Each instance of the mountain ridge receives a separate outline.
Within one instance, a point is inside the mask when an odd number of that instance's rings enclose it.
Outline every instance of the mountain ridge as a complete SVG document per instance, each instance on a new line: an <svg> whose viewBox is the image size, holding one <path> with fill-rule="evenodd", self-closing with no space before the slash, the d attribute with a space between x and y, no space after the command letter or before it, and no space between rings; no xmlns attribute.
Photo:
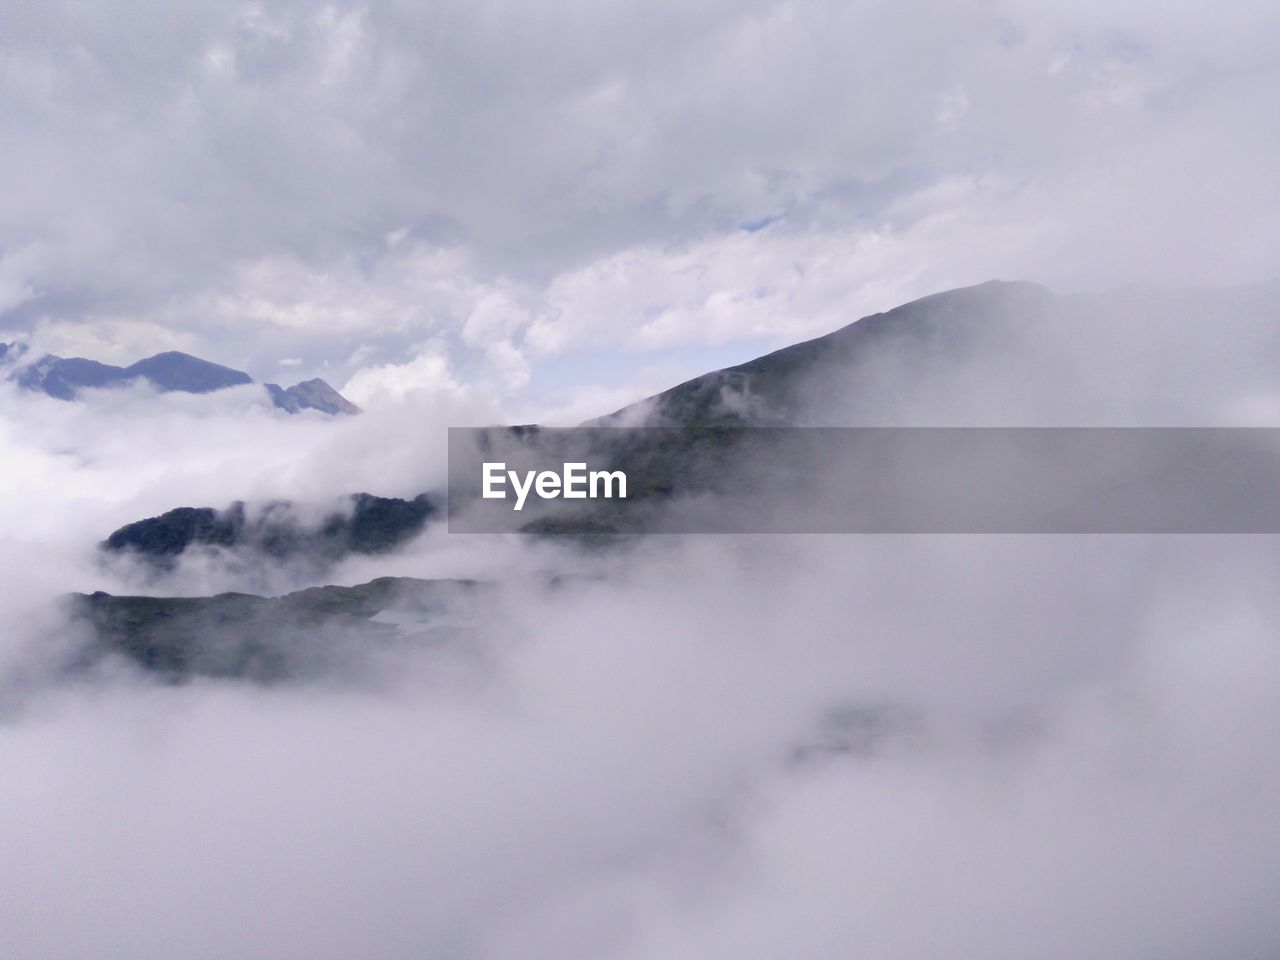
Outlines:
<svg viewBox="0 0 1280 960"><path fill-rule="evenodd" d="M122 657L167 683L182 683L200 677L246 680L262 685L327 676L348 678L368 667L370 658L394 653L399 647L439 640L457 631L447 615L463 613L484 587L475 580L383 576L357 585L310 587L274 597L239 592L171 597L115 595L104 592L67 594L62 600L81 641L69 670L87 670L111 655Z"/></svg>
<svg viewBox="0 0 1280 960"><path fill-rule="evenodd" d="M345 509L334 509L308 525L292 513L292 505L283 501L268 503L251 513L242 500L225 509L178 507L157 516L135 521L115 530L99 546L106 554L132 554L159 570L167 569L189 548L248 549L278 563L302 554L319 563L333 563L350 553L372 555L389 552L421 532L427 521L441 513L441 504L424 493L411 500L378 497L364 492L347 496Z"/></svg>
<svg viewBox="0 0 1280 960"><path fill-rule="evenodd" d="M141 379L147 381L159 392L179 392L203 394L257 382L248 374L180 351L166 351L144 358L124 367L80 357L66 358L48 353L29 363L21 363L26 351L24 344L0 344L0 362L14 363L6 377L25 389L37 391L60 400L71 401L78 399L81 390L122 387ZM273 405L291 414L310 409L333 415L358 413L359 409L321 378L315 378L286 388L273 383L262 384Z"/></svg>
<svg viewBox="0 0 1280 960"><path fill-rule="evenodd" d="M912 339L937 346L952 346L992 313L1024 310L1030 315L1044 315L1056 297L1047 287L1028 281L991 280L979 284L934 293L855 320L831 332L780 348L739 364L704 373L606 415L586 422L582 426L613 426L645 415L648 425L704 426L738 424L775 425L786 421L793 410L795 384L785 381L806 375L816 365L838 366L856 358L858 351L880 347L893 340ZM753 408L737 409L725 403L725 392L758 401Z"/></svg>
<svg viewBox="0 0 1280 960"><path fill-rule="evenodd" d="M716 492L706 467L738 484L755 475L741 467L760 461L768 473L771 431L720 428L784 426L1153 426L1230 425L1238 397L1273 389L1280 362L1280 284L1213 292L1159 291L1060 295L1031 282L993 281L930 295L731 367L711 371L589 422L582 427L661 426L682 430L587 430L601 466L626 469L644 506L658 513L683 495ZM275 539L274 528L246 523L243 506L226 511L184 509L117 531L107 554L133 549L163 568L189 545L232 546L248 542L268 553L286 545L316 551L330 536ZM630 526L602 510L532 519L521 532L570 536L590 545L615 543L614 535L646 531L647 514ZM100 599L88 603L98 632L112 634L126 613L162 641L178 605L148 607L144 597L117 601ZM377 526L378 536L393 547L454 505L426 493L414 501L396 501ZM521 444L556 443L542 427L491 426L480 440L488 453L509 442L517 455ZM207 610L221 623L223 607L241 623L240 608L253 601L213 600ZM343 527L332 530L338 543L349 542ZM750 433L759 443L741 442Z"/></svg>

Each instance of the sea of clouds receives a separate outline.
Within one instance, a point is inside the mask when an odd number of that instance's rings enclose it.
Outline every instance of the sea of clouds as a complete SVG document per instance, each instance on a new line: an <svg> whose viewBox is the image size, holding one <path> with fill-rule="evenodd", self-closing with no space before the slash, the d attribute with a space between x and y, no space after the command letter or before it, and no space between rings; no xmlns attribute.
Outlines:
<svg viewBox="0 0 1280 960"><path fill-rule="evenodd" d="M380 575L471 577L497 584L460 647L414 653L378 683L311 682L265 688L221 680L166 687L123 667L70 681L45 668L72 638L55 602L67 590L136 591L136 568L101 563L94 545L119 524L174 507L287 497L314 510L353 490L408 497L443 482L444 426L495 421L503 411L467 390L375 403L359 418L289 417L236 390L201 398L131 389L70 404L6 389L0 424L3 714L0 718L0 927L9 957L587 958L828 957L1268 957L1280 936L1273 904L1280 895L1279 555L1273 537L655 537L603 554L517 537L457 537L436 526L392 557L347 559L327 580L352 584ZM247 586L218 564L184 564L155 590L195 594ZM305 585L283 569L272 586L278 592ZM1242 408L1214 393L1224 423ZM1133 402L1130 382L1114 403Z"/></svg>

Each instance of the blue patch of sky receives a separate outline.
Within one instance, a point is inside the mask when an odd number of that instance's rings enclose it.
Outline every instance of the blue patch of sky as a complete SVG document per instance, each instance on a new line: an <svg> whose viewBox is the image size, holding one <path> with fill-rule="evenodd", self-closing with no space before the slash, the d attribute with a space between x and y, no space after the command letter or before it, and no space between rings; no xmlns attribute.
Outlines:
<svg viewBox="0 0 1280 960"><path fill-rule="evenodd" d="M770 225L783 219L784 214L776 214L740 224L740 229L750 233L757 232L764 229Z"/></svg>

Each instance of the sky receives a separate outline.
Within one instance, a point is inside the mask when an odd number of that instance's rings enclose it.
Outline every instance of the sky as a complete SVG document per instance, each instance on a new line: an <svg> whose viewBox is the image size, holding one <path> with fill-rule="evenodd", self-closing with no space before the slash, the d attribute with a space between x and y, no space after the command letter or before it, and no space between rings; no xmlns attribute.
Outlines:
<svg viewBox="0 0 1280 960"><path fill-rule="evenodd" d="M357 676L327 666L320 634L315 678L271 686L207 678L170 686L120 657L92 660L85 626L66 619L67 591L160 596L285 592L318 585L316 570L237 550L189 551L164 573L98 550L113 529L179 507L280 501L317 522L355 490L406 498L444 485L447 425L586 419L689 377L942 289L996 278L1036 280L1061 293L1133 286L1272 284L1260 294L1133 293L1075 296L1020 339L986 313L977 350L923 349L908 337L852 367L849 396L818 389L815 416L872 415L880 424L1280 425L1275 328L1280 220L1280 7L1272 1L880 2L402 2L323 4L0 2L0 339L118 363L177 348L286 384L320 374L366 408L361 417L287 416L250 385L198 396L134 384L68 403L0 381L0 948L7 959L574 960L1102 958L1271 960L1280 937L1279 552L1272 536L660 537L595 553L536 537L465 537L433 525L397 552L338 561L322 582L351 585L386 576L484 580L476 610Z"/></svg>
<svg viewBox="0 0 1280 960"><path fill-rule="evenodd" d="M54 3L0 3L0 137L0 334L56 353L124 363L164 349L182 349L285 384L319 374L363 404L476 388L511 416L563 419L597 414L688 377L823 332L926 293L994 278L1035 280L1063 292L1135 284L1238 284L1275 278L1280 188L1273 161L1280 152L1280 12L1272 2L867 2L650 2L217 3Z"/></svg>

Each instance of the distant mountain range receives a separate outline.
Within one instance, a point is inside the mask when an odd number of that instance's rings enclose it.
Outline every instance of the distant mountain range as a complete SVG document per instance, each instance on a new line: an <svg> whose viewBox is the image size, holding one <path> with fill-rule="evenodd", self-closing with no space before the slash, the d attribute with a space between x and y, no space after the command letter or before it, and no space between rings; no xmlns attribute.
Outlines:
<svg viewBox="0 0 1280 960"><path fill-rule="evenodd" d="M704 443L706 456L719 465L743 451L715 442L716 427L803 425L894 426L1223 425L1242 397L1274 397L1280 363L1280 283L1211 291L1128 291L1060 296L1034 284L993 282L929 296L737 366L708 373L583 426L657 426L699 429L658 431L647 445L630 431L607 431L631 445L609 450L607 462L621 463L657 501L699 488L700 479L689 472L690 443ZM353 507L307 530L265 508L248 514L242 504L223 510L183 508L124 527L102 545L108 553L128 552L163 570L189 547L249 548L269 560L312 554L336 558L351 552L377 553L406 543L442 512L443 495L388 501L364 494L353 497ZM203 598L115 598L97 593L74 601L100 644L171 677L206 672L224 676L288 676L289 668L265 667L255 652L205 628L210 623L246 627L305 642L311 599L269 601L237 595ZM212 364L197 368L174 363L182 389L218 389L207 367L249 383L247 376ZM89 386L105 366L72 359L49 368L68 383ZM529 529L578 535L611 534L616 528L580 517L566 527L530 525ZM543 430L530 426L492 429L494 436L536 443ZM119 372L166 381L168 363ZM376 620L355 632L381 631ZM287 643L268 655L287 656ZM342 602L364 598L358 590Z"/></svg>
<svg viewBox="0 0 1280 960"><path fill-rule="evenodd" d="M0 344L0 363L7 365L6 378L27 389L39 391L61 400L76 400L81 390L119 387L143 379L160 392L208 393L232 387L255 383L246 373L177 351L164 352L139 361L125 368L79 357L65 358L49 354L26 363L24 344ZM359 409L323 380L317 378L285 388L273 383L263 384L274 405L290 413L310 409L333 415L358 413Z"/></svg>

